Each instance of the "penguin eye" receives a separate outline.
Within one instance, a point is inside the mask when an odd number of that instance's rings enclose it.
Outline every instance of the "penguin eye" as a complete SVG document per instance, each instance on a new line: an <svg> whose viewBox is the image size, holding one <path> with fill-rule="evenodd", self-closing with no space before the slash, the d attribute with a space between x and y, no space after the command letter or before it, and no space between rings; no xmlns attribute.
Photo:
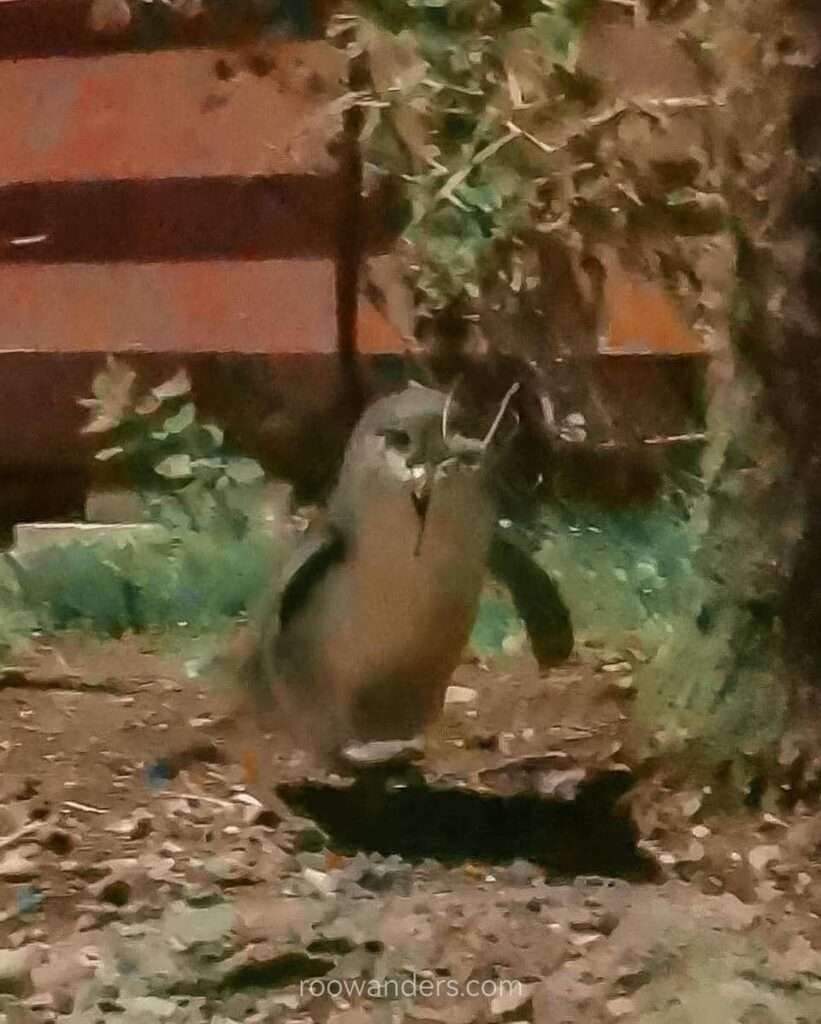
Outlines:
<svg viewBox="0 0 821 1024"><path fill-rule="evenodd" d="M387 445L401 453L405 453L410 450L412 442L410 435L406 430L390 428L385 430L383 434Z"/></svg>

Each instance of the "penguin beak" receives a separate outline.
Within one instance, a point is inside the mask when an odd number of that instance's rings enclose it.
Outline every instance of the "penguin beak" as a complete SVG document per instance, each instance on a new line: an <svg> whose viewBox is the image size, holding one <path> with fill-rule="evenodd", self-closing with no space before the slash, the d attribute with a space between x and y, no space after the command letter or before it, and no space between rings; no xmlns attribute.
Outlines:
<svg viewBox="0 0 821 1024"><path fill-rule="evenodd" d="M442 464L441 461L429 461L413 467L412 472L414 481L411 493L411 497L419 522L419 527L413 555L417 557L420 555L424 538L428 510L438 467Z"/></svg>
<svg viewBox="0 0 821 1024"><path fill-rule="evenodd" d="M423 523L429 504L433 481L435 474L435 466L426 464L414 467L413 473L414 482L411 495L415 510Z"/></svg>

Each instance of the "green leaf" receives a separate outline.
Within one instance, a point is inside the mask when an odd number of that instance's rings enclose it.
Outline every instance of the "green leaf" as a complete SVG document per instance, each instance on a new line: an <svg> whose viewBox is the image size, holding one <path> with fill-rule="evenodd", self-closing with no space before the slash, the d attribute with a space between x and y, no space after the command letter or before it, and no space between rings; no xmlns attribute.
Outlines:
<svg viewBox="0 0 821 1024"><path fill-rule="evenodd" d="M137 402L135 406L135 412L140 415L150 415L157 411L161 406L161 402L155 395L149 394Z"/></svg>
<svg viewBox="0 0 821 1024"><path fill-rule="evenodd" d="M190 392L191 388L191 382L186 370L181 369L171 378L155 388L152 389L152 394L161 401L182 396Z"/></svg>
<svg viewBox="0 0 821 1024"><path fill-rule="evenodd" d="M119 420L113 418L105 413L99 413L88 423L82 429L81 433L106 433L112 430L119 425Z"/></svg>
<svg viewBox="0 0 821 1024"><path fill-rule="evenodd" d="M532 25L543 44L546 44L550 51L559 57L564 58L568 56L571 46L577 37L578 30L574 22L560 12L541 12L534 15L532 19Z"/></svg>
<svg viewBox="0 0 821 1024"><path fill-rule="evenodd" d="M223 444L224 438L224 433L222 429L213 424L203 424L203 429L209 434L215 445L220 446Z"/></svg>
<svg viewBox="0 0 821 1024"><path fill-rule="evenodd" d="M107 361L107 369L97 374L94 379L92 388L95 398L81 400L81 404L93 411L90 421L82 429L83 433L104 433L117 427L128 414L132 399L131 393L137 374L124 363L110 356Z"/></svg>
<svg viewBox="0 0 821 1024"><path fill-rule="evenodd" d="M163 425L163 429L170 434L176 434L181 432L193 424L196 416L195 406L189 402L184 405L176 414L166 419Z"/></svg>
<svg viewBox="0 0 821 1024"><path fill-rule="evenodd" d="M155 465L154 470L160 475L166 478L173 479L183 479L191 476L192 470L192 461L190 456L186 454L176 454L165 458Z"/></svg>
<svg viewBox="0 0 821 1024"><path fill-rule="evenodd" d="M251 483L259 480L264 477L264 471L260 465L254 459L235 459L228 463L225 469L226 475L236 482L244 484Z"/></svg>
<svg viewBox="0 0 821 1024"><path fill-rule="evenodd" d="M477 186L462 185L457 191L458 198L469 205L485 212L490 212L500 209L502 202L499 192L493 185L485 183Z"/></svg>
<svg viewBox="0 0 821 1024"><path fill-rule="evenodd" d="M95 454L95 459L102 462L107 461L121 454L123 454L124 450L122 446L115 446L103 449L102 449Z"/></svg>

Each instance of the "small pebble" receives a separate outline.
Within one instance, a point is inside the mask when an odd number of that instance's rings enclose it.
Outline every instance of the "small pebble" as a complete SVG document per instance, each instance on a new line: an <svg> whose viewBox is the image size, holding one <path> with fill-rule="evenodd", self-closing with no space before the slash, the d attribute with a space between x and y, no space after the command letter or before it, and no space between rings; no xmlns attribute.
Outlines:
<svg viewBox="0 0 821 1024"><path fill-rule="evenodd" d="M477 691L473 688L456 685L452 685L447 688L445 696L445 704L460 704L471 703L476 700L477 695Z"/></svg>
<svg viewBox="0 0 821 1024"><path fill-rule="evenodd" d="M618 997L607 1001L606 1008L611 1017L615 1019L619 1019L635 1012L635 1003L630 998L624 997Z"/></svg>

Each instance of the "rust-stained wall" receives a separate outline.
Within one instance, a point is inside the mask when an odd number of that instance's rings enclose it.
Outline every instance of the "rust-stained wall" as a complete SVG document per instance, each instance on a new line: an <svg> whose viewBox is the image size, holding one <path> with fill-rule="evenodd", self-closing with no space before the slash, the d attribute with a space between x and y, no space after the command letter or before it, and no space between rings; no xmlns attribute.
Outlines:
<svg viewBox="0 0 821 1024"><path fill-rule="evenodd" d="M104 34L90 31L90 0L0 0L0 474L0 504L19 506L25 482L70 480L87 473L91 464L77 399L86 394L106 352L129 354L149 380L187 363L206 414L225 414L224 388L237 380L237 358L251 360L253 395L235 394L234 433L253 448L260 440L251 435L280 410L284 391L305 376L315 408L330 397L337 330L339 261L344 258L343 208L353 200L332 148L341 127L345 58L323 40L280 38L259 42L261 3L240 0L218 15L182 20L169 10L139 11L139 21ZM366 355L401 351L402 338L368 302L360 303L361 349ZM312 3L312 32L321 33L327 5ZM379 238L379 225L370 224L366 237Z"/></svg>
<svg viewBox="0 0 821 1024"><path fill-rule="evenodd" d="M189 50L0 62L0 95L3 99L0 139L0 172L4 183L24 181L108 180L294 174L333 176L336 167L326 148L335 125L330 103L344 70L343 56L327 44L323 43L283 43L273 49L265 74L257 74L240 63L232 67L232 54L219 50Z"/></svg>

